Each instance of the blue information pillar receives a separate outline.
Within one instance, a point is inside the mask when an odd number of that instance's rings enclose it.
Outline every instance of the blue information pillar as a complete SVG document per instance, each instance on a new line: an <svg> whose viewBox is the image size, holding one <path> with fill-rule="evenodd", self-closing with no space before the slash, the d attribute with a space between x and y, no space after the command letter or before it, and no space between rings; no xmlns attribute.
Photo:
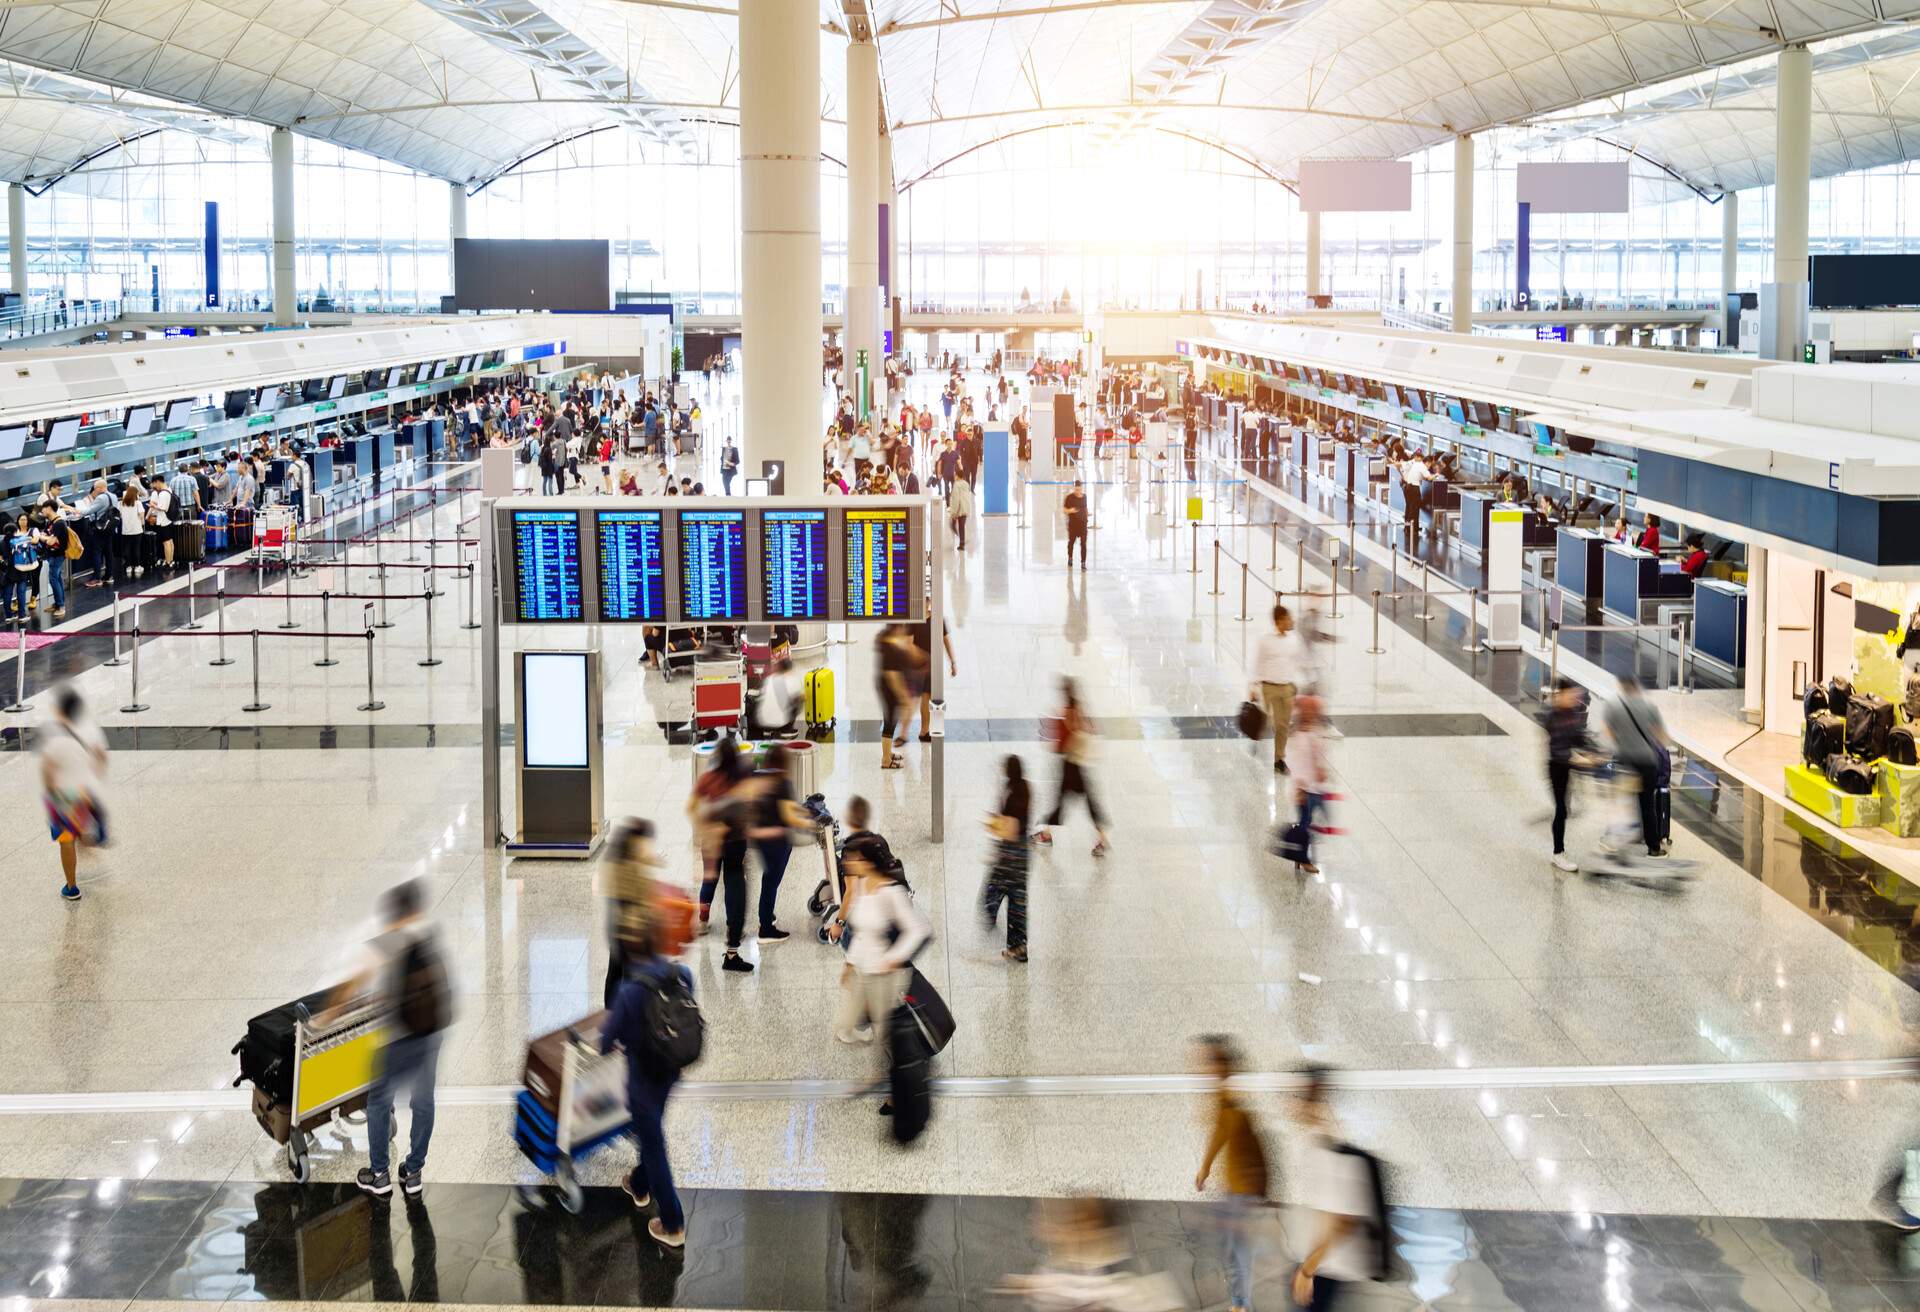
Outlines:
<svg viewBox="0 0 1920 1312"><path fill-rule="evenodd" d="M1515 309L1531 309L1530 263L1530 203L1518 202L1516 229L1516 249L1515 258L1516 286Z"/></svg>
<svg viewBox="0 0 1920 1312"><path fill-rule="evenodd" d="M1010 430L1003 428L987 428L983 435L982 470L983 515L1005 515L1009 513L1010 459L1011 445Z"/></svg>
<svg viewBox="0 0 1920 1312"><path fill-rule="evenodd" d="M210 308L217 308L220 301L220 286L219 259L220 255L218 203L210 201L205 203L204 235L203 246L205 276L205 305Z"/></svg>

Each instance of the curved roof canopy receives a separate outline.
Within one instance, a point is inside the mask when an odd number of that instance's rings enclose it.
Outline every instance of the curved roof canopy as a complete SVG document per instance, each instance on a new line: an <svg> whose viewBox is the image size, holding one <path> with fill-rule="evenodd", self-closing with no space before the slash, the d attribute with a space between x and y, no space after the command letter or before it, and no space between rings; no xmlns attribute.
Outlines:
<svg viewBox="0 0 1920 1312"><path fill-rule="evenodd" d="M1091 124L1095 140L1116 143L1147 125L1222 144L1277 178L1293 178L1300 157L1398 157L1465 131L1526 122L1541 126L1536 144L1592 135L1634 148L1701 187L1751 185L1771 178L1771 59L1782 42L1854 38L1817 49L1815 172L1828 173L1904 158L1920 127L1920 46L1902 25L1920 13L1917 0L1115 0L783 0L822 8L822 118L842 119L844 33L869 23L880 39L883 91L901 186L967 150L1018 131L1057 124ZM223 117L280 125L475 187L551 143L604 126L625 126L683 158L701 150L696 124L738 121L738 18L732 0L0 0L0 174L43 184L118 141L162 126L217 133Z"/></svg>

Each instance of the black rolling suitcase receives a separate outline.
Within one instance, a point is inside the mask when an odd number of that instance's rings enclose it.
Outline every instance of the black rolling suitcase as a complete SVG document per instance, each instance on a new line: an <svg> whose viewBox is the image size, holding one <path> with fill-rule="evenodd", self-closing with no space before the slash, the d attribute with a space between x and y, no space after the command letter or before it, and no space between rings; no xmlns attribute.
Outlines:
<svg viewBox="0 0 1920 1312"><path fill-rule="evenodd" d="M240 1058L240 1073L232 1083L248 1082L255 1087L252 1109L259 1124L276 1142L285 1143L291 1132L288 1117L293 1095L296 1008L303 1005L312 1013L322 1010L329 994L323 990L257 1015L248 1022L246 1034L231 1050Z"/></svg>
<svg viewBox="0 0 1920 1312"><path fill-rule="evenodd" d="M894 1010L889 1027L891 1129L895 1141L902 1144L913 1142L929 1123L931 1110L930 1065L933 1053L909 1007L904 1004Z"/></svg>
<svg viewBox="0 0 1920 1312"><path fill-rule="evenodd" d="M181 563L197 563L205 560L206 530L204 523L197 520L181 520L175 524L175 560Z"/></svg>
<svg viewBox="0 0 1920 1312"><path fill-rule="evenodd" d="M229 540L232 549L236 551L247 551L252 548L254 529L254 512L251 506L236 505L231 508L229 523Z"/></svg>

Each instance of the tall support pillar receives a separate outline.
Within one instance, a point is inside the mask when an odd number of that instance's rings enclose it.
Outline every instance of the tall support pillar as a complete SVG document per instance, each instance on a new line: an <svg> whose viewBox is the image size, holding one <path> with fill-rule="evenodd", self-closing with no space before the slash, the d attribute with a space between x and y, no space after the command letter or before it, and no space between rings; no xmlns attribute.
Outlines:
<svg viewBox="0 0 1920 1312"><path fill-rule="evenodd" d="M293 150L292 135L289 129L282 127L272 130L270 142L273 236L273 323L284 328L295 322L295 243Z"/></svg>
<svg viewBox="0 0 1920 1312"><path fill-rule="evenodd" d="M27 236L25 218L26 188L18 182L7 184L10 281L10 290L18 301L24 304L28 291L27 262Z"/></svg>
<svg viewBox="0 0 1920 1312"><path fill-rule="evenodd" d="M1474 201L1473 190L1475 159L1474 139L1462 134L1454 140L1453 209L1453 245L1451 331L1468 335L1472 331L1474 242Z"/></svg>
<svg viewBox="0 0 1920 1312"><path fill-rule="evenodd" d="M874 405L884 405L884 375L881 360L879 221L881 153L878 48L870 36L856 35L846 49L847 189L845 212L847 228L846 301L846 372L848 389L854 392L856 415L864 419Z"/></svg>
<svg viewBox="0 0 1920 1312"><path fill-rule="evenodd" d="M1305 292L1308 299L1320 295L1322 290L1321 271L1322 258L1321 251L1321 214L1317 211L1309 211L1307 215L1306 244Z"/></svg>
<svg viewBox="0 0 1920 1312"><path fill-rule="evenodd" d="M888 332L892 332L890 355L903 349L899 336L895 306L902 298L902 275L899 234L901 212L894 180L892 138L890 134L883 134L879 140L879 165L878 188L881 204L881 219L878 232L881 300L881 324L883 340Z"/></svg>
<svg viewBox="0 0 1920 1312"><path fill-rule="evenodd" d="M1776 166L1774 260L1772 281L1762 289L1760 357L1769 360L1798 360L1808 335L1808 226L1811 159L1811 53L1803 44L1783 48L1777 57L1776 114Z"/></svg>
<svg viewBox="0 0 1920 1312"><path fill-rule="evenodd" d="M1723 229L1721 263L1721 288L1723 296L1731 295L1738 290L1739 205L1737 192L1727 191L1721 194L1720 202Z"/></svg>
<svg viewBox="0 0 1920 1312"><path fill-rule="evenodd" d="M463 183L453 180L449 185L449 252L447 268L448 289L457 296L458 291L455 270L453 243L468 236L467 215L467 194Z"/></svg>
<svg viewBox="0 0 1920 1312"><path fill-rule="evenodd" d="M819 19L817 7L786 0L741 0L740 13L742 347L744 360L742 453L751 476L759 475L758 461L777 460L794 475L784 484L789 494L804 495L819 491L823 424L820 200Z"/></svg>

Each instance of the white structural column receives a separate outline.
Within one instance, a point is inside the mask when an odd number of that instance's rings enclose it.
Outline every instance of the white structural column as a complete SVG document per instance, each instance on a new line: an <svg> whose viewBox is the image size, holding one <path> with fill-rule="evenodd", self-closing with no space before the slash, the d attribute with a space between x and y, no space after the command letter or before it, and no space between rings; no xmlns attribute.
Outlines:
<svg viewBox="0 0 1920 1312"><path fill-rule="evenodd" d="M1719 202L1722 213L1723 234L1721 268L1721 288L1723 295L1729 295L1738 290L1739 203L1737 191L1727 191L1722 194ZM1738 343L1723 343L1732 347Z"/></svg>
<svg viewBox="0 0 1920 1312"><path fill-rule="evenodd" d="M1799 360L1807 326L1808 236L1811 157L1811 53L1803 44L1780 50L1776 91L1776 170L1774 260L1771 305L1763 305L1763 357L1780 360Z"/></svg>
<svg viewBox="0 0 1920 1312"><path fill-rule="evenodd" d="M290 129L276 127L270 137L273 238L273 323L278 326L291 326L295 320L295 242L293 144Z"/></svg>
<svg viewBox="0 0 1920 1312"><path fill-rule="evenodd" d="M1305 292L1309 298L1321 294L1322 287L1321 272L1321 214L1311 210L1307 215L1305 270Z"/></svg>
<svg viewBox="0 0 1920 1312"><path fill-rule="evenodd" d="M884 294L881 309L883 330L892 326L892 301L903 296L904 278L900 258L901 208L894 175L892 137L884 132L879 141L879 195L889 217L884 238L887 275L882 288ZM897 341L894 349L901 349Z"/></svg>
<svg viewBox="0 0 1920 1312"><path fill-rule="evenodd" d="M1453 255L1451 301L1451 331L1470 335L1472 330L1474 241L1474 194L1475 143L1471 136L1461 135L1454 140L1453 185Z"/></svg>
<svg viewBox="0 0 1920 1312"><path fill-rule="evenodd" d="M860 380L859 360L866 360L869 389L864 398L856 391L856 413L864 415L869 405L885 405L884 380L880 351L881 340L878 215L881 191L881 155L878 46L872 39L850 39L846 53L847 186L845 211L847 230L846 297L846 375L848 388L854 391Z"/></svg>
<svg viewBox="0 0 1920 1312"><path fill-rule="evenodd" d="M820 491L821 435L823 431L820 194L820 40L818 7L786 0L742 0L740 7L743 389L741 452L750 475L758 477L760 460L781 460L787 493L809 495Z"/></svg>
<svg viewBox="0 0 1920 1312"><path fill-rule="evenodd" d="M467 215L467 195L464 184L456 181L449 183L449 239L462 239L468 236Z"/></svg>
<svg viewBox="0 0 1920 1312"><path fill-rule="evenodd" d="M8 215L10 290L24 304L28 289L27 270L27 237L25 221L25 188L21 183L8 183Z"/></svg>

